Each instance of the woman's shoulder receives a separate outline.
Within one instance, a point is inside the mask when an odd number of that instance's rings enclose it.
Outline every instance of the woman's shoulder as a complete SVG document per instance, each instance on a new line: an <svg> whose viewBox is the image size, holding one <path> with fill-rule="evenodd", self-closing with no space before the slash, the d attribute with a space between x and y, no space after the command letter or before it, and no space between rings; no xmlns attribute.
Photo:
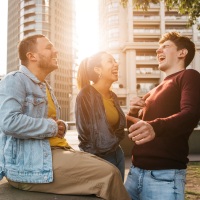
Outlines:
<svg viewBox="0 0 200 200"><path fill-rule="evenodd" d="M94 88L90 85L86 85L88 86L83 87L79 92L77 96L77 98L84 98L85 97L86 98L92 94L93 95L95 95L97 93Z"/></svg>

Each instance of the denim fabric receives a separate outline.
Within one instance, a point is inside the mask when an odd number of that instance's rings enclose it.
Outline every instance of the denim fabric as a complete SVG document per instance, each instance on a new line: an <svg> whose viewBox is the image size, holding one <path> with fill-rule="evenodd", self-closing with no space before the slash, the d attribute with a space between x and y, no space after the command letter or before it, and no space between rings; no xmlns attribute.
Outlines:
<svg viewBox="0 0 200 200"><path fill-rule="evenodd" d="M128 192L132 199L133 200L184 200L184 192L185 184L186 170L184 169L179 170L175 169L163 170L145 170L132 166L131 166L127 179L125 183L125 186Z"/></svg>
<svg viewBox="0 0 200 200"><path fill-rule="evenodd" d="M114 165L118 168L121 174L122 178L123 182L124 181L125 167L125 160L124 153L120 146L116 149L116 151L109 153L104 156L99 156L102 158L108 161Z"/></svg>
<svg viewBox="0 0 200 200"><path fill-rule="evenodd" d="M0 120L0 181L4 175L10 180L18 182L24 182L41 183L50 182L53 180L52 165L52 156L48 138L56 135L58 129L55 121L51 119L47 119L47 108L46 85L44 82L40 82L25 66L20 66L19 71L9 73L4 79L0 81L0 111L1 115ZM57 114L57 118L59 118L60 108L56 99L52 92L51 88L48 86L52 96L52 98L56 106Z"/></svg>

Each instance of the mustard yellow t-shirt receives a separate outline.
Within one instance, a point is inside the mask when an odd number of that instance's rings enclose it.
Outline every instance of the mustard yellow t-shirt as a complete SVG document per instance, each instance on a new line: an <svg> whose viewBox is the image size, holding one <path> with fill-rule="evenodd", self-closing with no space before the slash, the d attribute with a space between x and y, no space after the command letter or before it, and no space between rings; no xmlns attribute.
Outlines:
<svg viewBox="0 0 200 200"><path fill-rule="evenodd" d="M46 87L47 88L46 90L48 102L48 117L56 120L56 108L54 103L52 99L48 88ZM49 137L50 146L54 146L55 148L55 146L64 147L70 147L65 138L51 137L50 139Z"/></svg>
<svg viewBox="0 0 200 200"><path fill-rule="evenodd" d="M114 127L115 127L119 120L119 114L114 104L114 100L112 98L108 99L104 97L103 98L103 102L105 109L107 119L112 128L114 129Z"/></svg>

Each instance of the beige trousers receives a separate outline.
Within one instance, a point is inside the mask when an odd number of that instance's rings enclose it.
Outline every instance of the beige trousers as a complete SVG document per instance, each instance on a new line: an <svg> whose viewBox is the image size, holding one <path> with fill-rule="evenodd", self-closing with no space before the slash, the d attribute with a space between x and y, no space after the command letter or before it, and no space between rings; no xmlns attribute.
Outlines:
<svg viewBox="0 0 200 200"><path fill-rule="evenodd" d="M53 179L54 179L52 183L39 184L25 183L18 183L8 180L12 186L22 190L42 192L49 193L61 194L82 195L88 195L93 194L106 200L131 200L123 184L121 176L119 170L115 166L104 160L91 154L70 149L71 150L59 149L52 149L53 163Z"/></svg>

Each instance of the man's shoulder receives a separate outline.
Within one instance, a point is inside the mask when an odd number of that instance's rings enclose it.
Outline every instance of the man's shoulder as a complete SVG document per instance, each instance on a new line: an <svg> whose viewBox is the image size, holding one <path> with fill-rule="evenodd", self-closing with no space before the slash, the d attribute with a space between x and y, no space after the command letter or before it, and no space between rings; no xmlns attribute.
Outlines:
<svg viewBox="0 0 200 200"><path fill-rule="evenodd" d="M22 74L18 71L19 70L10 72L4 76L5 77L1 80L2 84L5 80L6 82L9 81L15 81L15 79L17 79L19 77L18 74Z"/></svg>
<svg viewBox="0 0 200 200"><path fill-rule="evenodd" d="M196 74L200 75L200 74L197 70L193 69L187 69L186 68L185 73L189 73Z"/></svg>
<svg viewBox="0 0 200 200"><path fill-rule="evenodd" d="M197 70L193 69L186 69L185 71L184 69L183 76L184 77L194 79L199 79L200 81L200 74Z"/></svg>

